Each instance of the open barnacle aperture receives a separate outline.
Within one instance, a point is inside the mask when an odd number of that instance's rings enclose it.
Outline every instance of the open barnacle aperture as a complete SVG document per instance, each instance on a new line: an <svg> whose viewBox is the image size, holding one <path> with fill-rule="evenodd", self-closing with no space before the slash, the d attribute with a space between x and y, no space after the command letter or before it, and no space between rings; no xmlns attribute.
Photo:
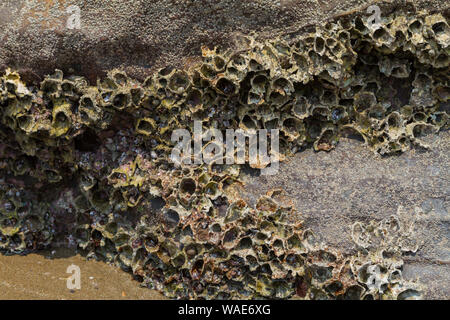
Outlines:
<svg viewBox="0 0 450 320"><path fill-rule="evenodd" d="M168 159L173 146L170 136L174 129L185 128L192 131L194 120L200 120L203 128L230 129L280 129L280 152L285 155L305 147L328 151L336 147L341 133L350 127L361 136L369 148L381 154L402 152L416 145L427 148L423 136L448 127L448 106L450 98L450 33L447 19L439 14L420 13L413 15L398 13L384 18L378 27L369 26L363 17L342 18L289 39L274 39L262 42L245 37L245 47L239 50L203 49L202 62L186 70L167 68L157 71L142 84L118 70L113 70L93 86L81 77L65 78L59 69L37 86L23 82L17 72L8 69L0 79L0 159L0 251L18 253L49 246L54 236L56 222L52 214L57 203L38 195L47 187L71 192L68 202L76 216L71 234L78 245L92 256L110 261L133 273L146 285L174 298L288 298L296 294L302 298L368 299L413 297L420 294L417 286L401 279L401 253L405 248L393 244L403 236L402 229L384 232L383 225L353 225L353 236L359 254L347 256L322 247L313 241L314 235L304 225L288 220L294 210L277 203L271 194L262 196L254 208L229 193L229 186L239 179L239 165L198 165L177 167ZM368 242L378 228L386 237L380 246L371 248ZM2 178L11 175L19 178L29 175L29 184L13 185Z"/></svg>

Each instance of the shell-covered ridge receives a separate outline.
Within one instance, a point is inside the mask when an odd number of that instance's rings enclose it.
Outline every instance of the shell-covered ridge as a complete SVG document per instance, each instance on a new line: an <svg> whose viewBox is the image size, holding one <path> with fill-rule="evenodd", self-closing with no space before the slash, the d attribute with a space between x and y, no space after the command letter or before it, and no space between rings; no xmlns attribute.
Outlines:
<svg viewBox="0 0 450 320"><path fill-rule="evenodd" d="M184 70L163 68L141 83L119 70L111 70L105 79L92 86L82 77L65 77L59 69L36 86L25 83L17 72L8 69L0 79L0 250L9 253L20 253L43 248L58 240L56 234L63 234L91 256L113 262L136 275L144 284L174 298L288 298L294 295L308 299L330 298L345 299L397 299L420 297L420 285L402 279L403 254L417 251L419 244L414 241L414 222L402 220L405 215L401 207L397 216L367 225L357 222L351 228L356 250L351 254L339 253L316 241L312 232L299 221L293 222L294 209L276 201L276 190L262 196L253 208L230 191L232 186L240 183L240 165L174 165L169 158L174 143L170 138L175 128L193 131L194 121L200 121L204 129L280 129L280 155L288 156L306 147L327 151L333 149L341 136L351 133L359 135L367 146L381 155L391 155L414 147L427 148L425 136L448 128L450 89L450 30L447 19L440 15L423 12L411 16L399 13L383 17L380 24L370 25L363 16L343 17L290 39L278 39L261 42L249 37L243 37L239 48L225 50L204 48L201 62Z"/></svg>

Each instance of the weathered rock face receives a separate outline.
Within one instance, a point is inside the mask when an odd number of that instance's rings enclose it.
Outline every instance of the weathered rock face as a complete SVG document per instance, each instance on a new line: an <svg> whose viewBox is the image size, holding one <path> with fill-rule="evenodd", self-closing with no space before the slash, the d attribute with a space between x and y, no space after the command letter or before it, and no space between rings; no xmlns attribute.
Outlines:
<svg viewBox="0 0 450 320"><path fill-rule="evenodd" d="M362 15L345 16L321 26L311 26L298 32L298 25L289 25L280 37L275 34L292 10L281 19L247 23L244 28L260 32L259 38L235 36L231 48L201 50L203 57L177 69L163 67L141 82L128 76L123 69L139 77L153 68L138 64L152 56L138 50L106 58L115 47L104 46L106 53L81 41L79 49L88 48L89 60L79 60L79 69L59 71L37 83L37 79L52 63L39 66L24 63L9 41L5 45L6 65L19 69L19 73L7 69L1 79L1 190L0 248L7 253L28 252L62 240L74 243L91 256L111 261L140 277L145 284L173 297L205 298L271 297L332 298L377 299L381 298L448 297L448 288L437 281L416 282L418 276L448 278L448 230L447 226L448 160L448 127L450 31L446 15L415 12L411 6L389 15L385 6L380 26L372 27ZM185 165L179 169L168 158L175 144L170 140L172 131L181 127L193 131L194 120L206 129L280 129L280 154L289 160L274 177L244 175L239 165ZM32 1L15 8L23 15L32 13L30 18L9 21L9 26L26 21L53 22L46 33L66 39L81 35L80 30L58 30L56 21L64 4L48 1L44 11L31 10ZM71 39L67 48L58 44L52 52L64 70L78 58ZM366 150L351 142L328 153L295 152L305 149L332 151L349 130L363 139ZM242 19L216 3L213 12L222 8L232 21L220 23L222 33ZM264 8L276 15L296 6L297 1ZM145 31L127 29L119 39L128 39ZM118 62L121 69L111 70L102 81L93 81ZM197 23L216 32L219 28L208 25L208 19ZM148 17L147 5L132 1ZM175 62L192 55L187 52L173 58ZM156 54L166 60L171 48ZM249 6L251 13L261 8L259 2ZM176 4L170 9L184 19ZM86 32L95 42L100 34ZM13 27L6 36L17 36ZM371 148L378 156L366 153ZM253 168L266 166L258 162Z"/></svg>
<svg viewBox="0 0 450 320"><path fill-rule="evenodd" d="M180 67L201 55L201 46L233 45L233 35L240 34L248 35L255 32L260 39L274 38L282 34L297 32L302 26L322 23L331 17L348 11L363 10L370 4L370 0L312 0L206 1L115 1L103 0L99 1L15 0L6 0L0 2L0 65L3 70L8 66L19 70L31 80L42 80L43 76L53 73L54 69L60 69L67 75L86 76L93 84L99 76L105 76L107 71L116 68L120 68L132 77L142 80L158 68L170 65ZM448 12L448 3L440 0L416 0L413 5L407 1L396 1L392 4L380 5L387 14L402 8L411 11L425 9L431 12ZM78 5L81 11L81 29L67 29L67 22L73 11L67 11L71 5Z"/></svg>
<svg viewBox="0 0 450 320"><path fill-rule="evenodd" d="M420 248L415 255L405 257L403 276L408 279L418 279L426 286L424 298L447 299L450 293L447 284L450 280L449 263L450 256L449 243L450 235L448 226L449 220L449 159L450 135L448 131L433 137L431 151L412 150L395 157L380 157L367 150L360 141L349 139L341 140L337 148L328 153L307 150L298 154L280 166L279 174L275 176L255 176L247 173L245 180L245 188L241 189L243 199L251 204L256 202L255 196L278 187L285 191L285 203L291 203L299 212L306 225L330 248L339 248L342 252L350 251L354 246L351 226L357 221L367 223L373 219L379 221L397 213L402 206L412 217L416 216L418 229L413 237L421 242Z"/></svg>

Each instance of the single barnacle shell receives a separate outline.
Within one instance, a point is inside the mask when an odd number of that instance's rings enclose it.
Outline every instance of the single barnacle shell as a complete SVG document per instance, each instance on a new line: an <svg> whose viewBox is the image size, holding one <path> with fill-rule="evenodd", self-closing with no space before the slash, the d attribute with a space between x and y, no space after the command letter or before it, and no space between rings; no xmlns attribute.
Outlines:
<svg viewBox="0 0 450 320"><path fill-rule="evenodd" d="M234 94L238 91L238 85L234 83L234 81L226 77L218 77L213 83L218 92L227 96L230 96Z"/></svg>
<svg viewBox="0 0 450 320"><path fill-rule="evenodd" d="M415 78L413 82L413 89L411 93L410 100L411 105L416 106L431 106L436 103L435 99L432 93L433 85L433 81L431 77L425 72L417 72Z"/></svg>
<svg viewBox="0 0 450 320"><path fill-rule="evenodd" d="M199 70L202 77L207 80L213 80L216 76L217 73L213 65L207 63L203 63Z"/></svg>
<svg viewBox="0 0 450 320"><path fill-rule="evenodd" d="M191 83L189 76L186 72L182 71L177 71L170 75L168 87L173 93L180 94L189 90Z"/></svg>
<svg viewBox="0 0 450 320"><path fill-rule="evenodd" d="M132 246L126 245L118 248L118 250L119 254L115 257L115 262L122 266L123 267L130 267L132 266L133 256L133 251L131 247Z"/></svg>
<svg viewBox="0 0 450 320"><path fill-rule="evenodd" d="M297 118L293 117L286 116L283 120L282 122L282 126L281 131L287 136L288 140L289 141L291 141L298 140L301 136L303 141L304 140L306 136L305 137L306 131L305 126L303 122Z"/></svg>
<svg viewBox="0 0 450 320"><path fill-rule="evenodd" d="M31 168L30 167L30 162L27 157L20 157L13 162L12 169L15 175L23 175L28 172Z"/></svg>
<svg viewBox="0 0 450 320"><path fill-rule="evenodd" d="M220 185L217 182L213 181L209 181L205 186L203 190L206 196L213 200L217 199L222 193Z"/></svg>
<svg viewBox="0 0 450 320"><path fill-rule="evenodd" d="M122 86L126 86L128 83L129 79L125 72L121 71L117 69L113 69L107 73L107 76L117 87Z"/></svg>
<svg viewBox="0 0 450 320"><path fill-rule="evenodd" d="M424 28L430 31L433 35L437 42L445 49L450 46L450 28L445 18L440 14L432 14L434 15L429 15L425 17Z"/></svg>
<svg viewBox="0 0 450 320"><path fill-rule="evenodd" d="M99 189L95 190L93 190L89 195L89 200L93 207L99 211L104 212L106 212L110 207L109 199L108 194L106 191Z"/></svg>
<svg viewBox="0 0 450 320"><path fill-rule="evenodd" d="M443 127L447 125L449 120L448 113L446 112L435 112L429 116L429 118L434 125L439 128Z"/></svg>
<svg viewBox="0 0 450 320"><path fill-rule="evenodd" d="M154 133L157 127L157 125L154 119L150 118L139 118L138 120L137 118L136 128L135 126L136 133L141 134L148 136Z"/></svg>
<svg viewBox="0 0 450 320"><path fill-rule="evenodd" d="M276 105L282 105L291 95L294 91L293 85L288 79L280 77L272 81L268 89L267 93L266 100Z"/></svg>
<svg viewBox="0 0 450 320"><path fill-rule="evenodd" d="M386 127L388 135L391 140L396 140L400 137L399 136L405 133L404 121L401 116L402 115L397 112L391 112L386 119Z"/></svg>
<svg viewBox="0 0 450 320"><path fill-rule="evenodd" d="M314 145L314 149L317 151L323 150L325 151L329 151L335 147L337 143L338 139L336 127L332 126L327 126L322 129L322 131L317 139L315 140Z"/></svg>
<svg viewBox="0 0 450 320"><path fill-rule="evenodd" d="M365 113L377 103L377 99L375 95L371 92L361 92L355 95L354 104L354 110L358 113L363 114L361 113Z"/></svg>
<svg viewBox="0 0 450 320"><path fill-rule="evenodd" d="M118 90L114 92L111 96L111 104L114 109L119 110L123 110L130 106L131 100L131 95L128 89L124 90Z"/></svg>
<svg viewBox="0 0 450 320"><path fill-rule="evenodd" d="M142 199L143 195L139 188L135 186L130 183L130 185L122 188L122 193L123 197L127 202L127 206L130 207L134 207L138 205Z"/></svg>
<svg viewBox="0 0 450 320"><path fill-rule="evenodd" d="M446 102L450 100L450 86L446 85L437 85L437 86L433 88L433 95L437 97L440 100L438 101Z"/></svg>
<svg viewBox="0 0 450 320"><path fill-rule="evenodd" d="M428 144L424 142L421 138L427 135L431 134L436 133L439 128L431 124L430 124L423 122L415 122L407 125L405 130L406 134L411 140L414 143L425 148L429 148Z"/></svg>
<svg viewBox="0 0 450 320"><path fill-rule="evenodd" d="M186 193L192 195L196 190L196 183L194 179L189 177L185 177L187 178L184 178L180 181L179 190L182 193Z"/></svg>
<svg viewBox="0 0 450 320"><path fill-rule="evenodd" d="M325 44L325 40L323 36L317 33L314 39L314 51L320 55L322 56L325 52L326 48Z"/></svg>
<svg viewBox="0 0 450 320"><path fill-rule="evenodd" d="M425 40L423 36L423 21L418 18L414 18L409 22L408 27L408 31L410 36L409 38L411 42L414 47L420 47L425 41Z"/></svg>
<svg viewBox="0 0 450 320"><path fill-rule="evenodd" d="M97 181L92 175L86 174L82 174L80 177L79 186L80 184L80 189L86 192L90 191L95 185L96 185Z"/></svg>
<svg viewBox="0 0 450 320"><path fill-rule="evenodd" d="M169 264L171 260L171 259L175 257L178 251L177 246L171 240L167 239L159 245L159 249L156 254L157 254L158 258L162 260L164 263Z"/></svg>
<svg viewBox="0 0 450 320"><path fill-rule="evenodd" d="M112 170L110 174L107 178L109 183L113 184L115 188L116 188L129 185L129 178L132 173L128 168L116 168Z"/></svg>
<svg viewBox="0 0 450 320"><path fill-rule="evenodd" d="M67 133L71 126L71 121L72 116L71 105L64 100L58 100L54 102L52 116L53 120L52 121L52 128L50 134L58 137Z"/></svg>
<svg viewBox="0 0 450 320"><path fill-rule="evenodd" d="M186 103L189 107L192 113L198 110L203 106L201 106L202 100L202 92L198 90L194 89L193 89L189 91L189 92L186 99Z"/></svg>
<svg viewBox="0 0 450 320"><path fill-rule="evenodd" d="M384 25L379 25L377 29L376 29L372 32L371 36L374 41L374 44L386 53L390 53L391 50L388 50L388 48L392 48L392 46L395 40L395 37L391 34L391 30L389 29Z"/></svg>
<svg viewBox="0 0 450 320"><path fill-rule="evenodd" d="M90 92L84 95L80 99L80 104L78 110L79 116L81 122L87 125L93 124L97 122L101 119L103 111L97 106L96 101L96 96L97 92L92 90Z"/></svg>
<svg viewBox="0 0 450 320"><path fill-rule="evenodd" d="M48 168L50 169L43 170L47 181L51 183L56 183L62 180L63 179L59 172L57 170Z"/></svg>
<svg viewBox="0 0 450 320"><path fill-rule="evenodd" d="M78 91L77 84L74 82L68 79L64 79L61 83L61 96L73 101L77 101L78 97L77 92Z"/></svg>
<svg viewBox="0 0 450 320"><path fill-rule="evenodd" d="M31 115L25 114L26 115L21 115L18 117L17 118L17 123L19 128L28 133L35 132L36 130L36 118Z"/></svg>
<svg viewBox="0 0 450 320"><path fill-rule="evenodd" d="M1 218L5 217L10 218L17 217L17 211L18 211L20 207L20 203L18 203L15 199L11 198L8 198L4 197L2 203L0 207L0 213L4 216Z"/></svg>
<svg viewBox="0 0 450 320"><path fill-rule="evenodd" d="M10 93L15 95L20 98L25 96L29 96L31 93L27 87L25 85L20 79L20 75L16 72L15 72L8 68L5 73L4 78L3 76L5 90Z"/></svg>
<svg viewBox="0 0 450 320"><path fill-rule="evenodd" d="M228 249L235 248L238 243L240 239L240 232L238 227L232 227L224 232L222 242L223 248Z"/></svg>

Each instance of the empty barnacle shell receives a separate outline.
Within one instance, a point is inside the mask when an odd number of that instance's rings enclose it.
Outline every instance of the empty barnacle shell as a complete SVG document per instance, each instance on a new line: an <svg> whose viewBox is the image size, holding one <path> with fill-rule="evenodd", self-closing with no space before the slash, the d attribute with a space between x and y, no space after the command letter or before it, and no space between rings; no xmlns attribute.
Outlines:
<svg viewBox="0 0 450 320"><path fill-rule="evenodd" d="M319 55L323 55L325 52L326 48L325 43L325 39L321 36L323 35L316 35L314 39L314 48L315 52L319 54Z"/></svg>
<svg viewBox="0 0 450 320"><path fill-rule="evenodd" d="M309 112L310 105L306 98L307 97L301 96L296 99L292 105L292 109L291 110L292 114L301 120L308 117L310 115Z"/></svg>
<svg viewBox="0 0 450 320"><path fill-rule="evenodd" d="M34 117L31 115L22 115L17 118L17 123L19 128L28 133L34 132L35 131L36 121L35 117Z"/></svg>
<svg viewBox="0 0 450 320"><path fill-rule="evenodd" d="M267 100L277 105L282 105L294 91L294 89L292 83L287 79L283 78L280 78L273 80L268 90L267 95Z"/></svg>
<svg viewBox="0 0 450 320"><path fill-rule="evenodd" d="M450 45L450 29L446 20L441 14L435 14L433 15L425 16L424 27L431 31L434 37L439 44L445 49Z"/></svg>
<svg viewBox="0 0 450 320"><path fill-rule="evenodd" d="M48 96L52 98L59 98L61 90L61 80L63 79L47 77L41 84L41 90Z"/></svg>
<svg viewBox="0 0 450 320"><path fill-rule="evenodd" d="M404 133L404 129L402 116L397 112L393 112L388 115L388 116L386 120L386 125L390 139L397 139L400 135Z"/></svg>
<svg viewBox="0 0 450 320"><path fill-rule="evenodd" d="M345 122L348 116L347 108L343 106L336 106L331 112L331 120L336 123L341 122Z"/></svg>
<svg viewBox="0 0 450 320"><path fill-rule="evenodd" d="M327 126L322 129L322 131L314 143L314 149L317 151L323 150L325 151L329 151L334 148L337 143L338 140L336 128L333 126Z"/></svg>
<svg viewBox="0 0 450 320"><path fill-rule="evenodd" d="M237 227L233 227L230 229L225 231L224 234L222 241L222 246L223 244L224 248L229 249L233 248L237 245L240 238L239 237L239 233L240 233Z"/></svg>
<svg viewBox="0 0 450 320"><path fill-rule="evenodd" d="M256 208L261 211L266 211L275 212L278 208L278 203L272 198L268 196L263 196L259 198L257 204L256 203Z"/></svg>
<svg viewBox="0 0 450 320"><path fill-rule="evenodd" d="M128 82L128 78L125 72L121 71L117 69L115 69L108 72L107 77L111 80L118 86L126 86Z"/></svg>
<svg viewBox="0 0 450 320"><path fill-rule="evenodd" d="M215 69L211 64L205 63L200 67L200 73L205 79L210 80L214 79L217 73L216 73Z"/></svg>
<svg viewBox="0 0 450 320"><path fill-rule="evenodd" d="M387 27L383 25L379 25L377 29L375 29L371 35L373 40L374 40L375 45L381 47L385 48L389 48L391 46L395 39L391 34L389 29Z"/></svg>
<svg viewBox="0 0 450 320"><path fill-rule="evenodd" d="M44 172L46 178L50 183L54 183L58 182L64 178L61 176L57 170L50 169L46 169Z"/></svg>
<svg viewBox="0 0 450 320"><path fill-rule="evenodd" d="M85 95L80 98L80 104L78 110L81 122L87 125L94 123L100 120L101 119L102 111L96 105L95 99L93 95L89 94Z"/></svg>
<svg viewBox="0 0 450 320"><path fill-rule="evenodd" d="M78 88L77 90L76 84L72 81L68 79L64 79L61 83L61 87L62 95L66 98L76 101L78 97L77 94Z"/></svg>
<svg viewBox="0 0 450 320"><path fill-rule="evenodd" d="M118 91L112 94L110 100L111 98L111 104L114 109L119 110L123 110L129 106L131 101L131 96L128 90L118 90Z"/></svg>
<svg viewBox="0 0 450 320"><path fill-rule="evenodd" d="M154 133L157 128L157 125L154 119L150 118L139 118L138 120L137 118L136 129L136 133L141 134L148 136Z"/></svg>
<svg viewBox="0 0 450 320"><path fill-rule="evenodd" d="M168 88L174 92L175 93L180 94L184 92L188 89L190 85L190 81L189 77L187 73L182 71L177 71L179 72L175 72L170 76L169 81Z"/></svg>
<svg viewBox="0 0 450 320"><path fill-rule="evenodd" d="M228 96L235 94L237 90L237 85L231 80L225 77L221 77L215 81L215 86L218 90L221 93Z"/></svg>
<svg viewBox="0 0 450 320"><path fill-rule="evenodd" d="M440 101L445 102L450 100L450 86L446 85L437 85L436 87L435 85L433 92L434 94Z"/></svg>
<svg viewBox="0 0 450 320"><path fill-rule="evenodd" d="M141 200L142 200L143 196L138 187L133 185L132 185L122 188L122 193L123 197L127 202L127 206L130 207L134 207L138 205Z"/></svg>
<svg viewBox="0 0 450 320"><path fill-rule="evenodd" d="M23 82L21 81L19 73L12 70L8 68L5 73L4 78L4 86L6 90L6 92L17 95L19 97L23 97L30 94L30 92Z"/></svg>
<svg viewBox="0 0 450 320"><path fill-rule="evenodd" d="M52 115L53 120L52 121L52 130L49 132L53 135L58 137L66 133L70 129L71 125L71 116L72 118L71 105L64 101L59 101L54 103Z"/></svg>
<svg viewBox="0 0 450 320"><path fill-rule="evenodd" d="M448 114L445 112L435 112L429 116L429 120L430 119L432 124L439 128L444 127L448 122Z"/></svg>
<svg viewBox="0 0 450 320"><path fill-rule="evenodd" d="M288 137L289 141L292 141L297 139L301 136L305 136L305 126L302 121L297 118L293 117L288 117L290 118L285 118L282 122L282 127L281 129L284 134Z"/></svg>
<svg viewBox="0 0 450 320"><path fill-rule="evenodd" d="M196 183L194 179L190 178L184 178L180 181L179 190L183 193L187 193L192 195L196 190Z"/></svg>
<svg viewBox="0 0 450 320"><path fill-rule="evenodd" d="M355 95L354 110L359 113L363 113L373 107L377 102L376 96L371 92L361 92Z"/></svg>
<svg viewBox="0 0 450 320"><path fill-rule="evenodd" d="M126 245L126 246L119 247L118 250L119 254L115 258L118 263L125 267L131 267L132 263L133 255L133 251L131 247L131 246Z"/></svg>
<svg viewBox="0 0 450 320"><path fill-rule="evenodd" d="M129 181L129 175L133 173L129 171L131 170L127 170L127 168L115 168L107 178L109 182L109 183L113 184L116 188L118 187L127 186Z"/></svg>
<svg viewBox="0 0 450 320"><path fill-rule="evenodd" d="M426 123L422 122L415 122L417 123L412 123L407 125L406 128L406 134L411 138L413 142L416 142L421 145L426 146L426 144L422 142L421 142L420 138L430 134L435 133L438 129L437 127L431 124Z"/></svg>

